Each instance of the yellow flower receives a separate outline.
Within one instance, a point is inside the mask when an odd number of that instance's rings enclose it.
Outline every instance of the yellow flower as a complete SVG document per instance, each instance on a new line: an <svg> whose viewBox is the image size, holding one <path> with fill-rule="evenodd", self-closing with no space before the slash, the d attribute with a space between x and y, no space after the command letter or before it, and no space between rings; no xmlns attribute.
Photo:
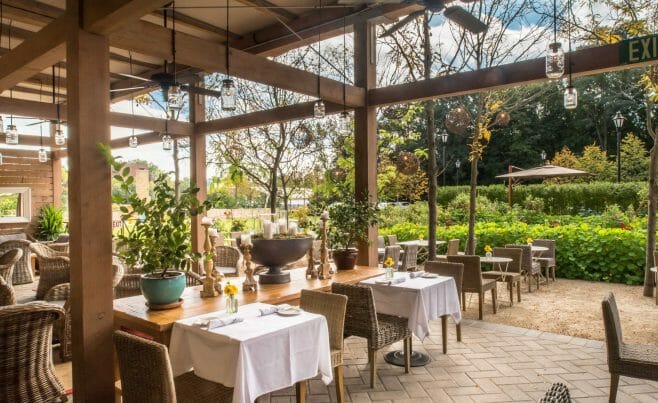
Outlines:
<svg viewBox="0 0 658 403"><path fill-rule="evenodd" d="M236 296L238 294L238 290L237 286L234 285L229 282L228 281L223 290L224 294L230 297Z"/></svg>
<svg viewBox="0 0 658 403"><path fill-rule="evenodd" d="M484 251L488 253L492 252L492 249L490 245L485 245L484 250L486 250Z"/></svg>
<svg viewBox="0 0 658 403"><path fill-rule="evenodd" d="M526 240L527 244L531 244L533 243L533 239L530 237L529 236Z"/></svg>
<svg viewBox="0 0 658 403"><path fill-rule="evenodd" d="M422 240L424 239L424 234L422 233L419 234L419 239Z"/></svg>
<svg viewBox="0 0 658 403"><path fill-rule="evenodd" d="M394 264L393 258L389 257L383 263L385 267L392 267Z"/></svg>

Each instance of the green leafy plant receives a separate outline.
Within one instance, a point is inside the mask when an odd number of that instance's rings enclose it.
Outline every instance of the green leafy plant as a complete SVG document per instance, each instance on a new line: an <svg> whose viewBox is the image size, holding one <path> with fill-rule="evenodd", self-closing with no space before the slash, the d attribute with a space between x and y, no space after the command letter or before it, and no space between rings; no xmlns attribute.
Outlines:
<svg viewBox="0 0 658 403"><path fill-rule="evenodd" d="M331 244L335 249L347 249L354 246L359 242L368 242L368 227L378 224L378 208L371 202L356 200L352 194L343 198L342 202L333 204L329 208L330 226L329 236Z"/></svg>
<svg viewBox="0 0 658 403"><path fill-rule="evenodd" d="M37 223L37 239L45 241L55 241L64 230L63 215L63 210L54 206L54 205L49 204L42 207L40 211Z"/></svg>
<svg viewBox="0 0 658 403"><path fill-rule="evenodd" d="M159 272L163 278L168 270L187 270L194 261L198 261L203 256L191 250L191 229L190 218L203 213L212 207L212 202L208 200L202 202L197 199L198 187L192 186L181 191L177 199L174 190L164 173L155 178L151 199L141 199L133 189L134 178L130 174L127 165L111 155L111 149L106 145L99 145L100 150L115 172L114 178L121 191L113 193L113 202L120 205L121 218L124 223L123 229L116 235L119 254L129 266L141 266L143 271L147 273Z"/></svg>
<svg viewBox="0 0 658 403"><path fill-rule="evenodd" d="M246 227L246 221L242 219L233 219L231 223L231 231L236 232L241 232L245 231Z"/></svg>

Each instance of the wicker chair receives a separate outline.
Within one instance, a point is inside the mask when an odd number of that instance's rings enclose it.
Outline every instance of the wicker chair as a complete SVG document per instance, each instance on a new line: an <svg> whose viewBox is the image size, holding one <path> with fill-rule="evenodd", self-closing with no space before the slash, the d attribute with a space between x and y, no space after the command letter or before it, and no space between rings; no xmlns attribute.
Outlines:
<svg viewBox="0 0 658 403"><path fill-rule="evenodd" d="M167 346L121 331L114 331L114 343L116 350L121 381L121 395L123 403L141 403L232 402L233 389L198 377L191 371L174 378L169 359Z"/></svg>
<svg viewBox="0 0 658 403"><path fill-rule="evenodd" d="M450 239L448 242L446 255L458 255L459 253L459 248L460 240L458 239Z"/></svg>
<svg viewBox="0 0 658 403"><path fill-rule="evenodd" d="M654 345L649 345L627 344L623 342L621 325L620 324L619 314L613 293L608 291L602 302L603 319L604 323L605 331L608 365L611 376L611 381L609 401L615 403L620 376L627 376L635 378L658 381L658 346Z"/></svg>
<svg viewBox="0 0 658 403"><path fill-rule="evenodd" d="M510 294L510 305L513 305L513 295L514 287L516 284L518 302L521 302L522 259L523 251L518 248L503 248L497 247L493 249L493 256L500 257L511 258L513 262L507 263L506 270L502 270L502 264L498 264L497 270L494 270L482 273L484 278L492 278L502 282L507 282Z"/></svg>
<svg viewBox="0 0 658 403"><path fill-rule="evenodd" d="M0 306L6 306L16 304L16 300L15 293L12 286L5 281L4 278L0 277Z"/></svg>
<svg viewBox="0 0 658 403"><path fill-rule="evenodd" d="M12 277L11 284L16 285L31 283L34 281L31 261L30 246L31 242L27 240L8 240L0 243L0 253L8 252L6 251L17 248L23 250L23 256L15 265Z"/></svg>
<svg viewBox="0 0 658 403"><path fill-rule="evenodd" d="M371 369L370 386L374 388L376 380L376 351L400 340L404 340L405 362L405 373L409 373L411 344L411 334L408 328L408 319L390 315L376 313L374 299L371 287L338 283L332 283L332 293L348 296L345 323L344 337L354 336L366 338L368 346L368 356Z"/></svg>
<svg viewBox="0 0 658 403"><path fill-rule="evenodd" d="M424 269L426 272L438 274L438 275L452 277L455 282L458 294L458 296L461 295L463 278L464 265L460 263L454 263L438 261L429 261L425 263ZM443 353L447 354L447 321L448 315L444 315L441 317L442 323L442 333ZM461 343L461 324L457 322L456 327L457 341Z"/></svg>
<svg viewBox="0 0 658 403"><path fill-rule="evenodd" d="M539 257L535 257L534 260L540 264L540 267L545 269L545 275L547 283L551 276L554 282L556 278L555 272L556 270L556 241L548 239L536 239L533 241L533 245L540 246L548 248L547 251L542 253Z"/></svg>
<svg viewBox="0 0 658 403"><path fill-rule="evenodd" d="M384 236L378 235L377 239L378 259L380 263L383 262L384 257L384 253L381 251L385 249L385 240Z"/></svg>
<svg viewBox="0 0 658 403"><path fill-rule="evenodd" d="M541 268L539 262L534 261L532 257L532 249L531 245L523 244L508 244L504 246L507 248L515 248L522 249L523 251L521 263L521 267L522 273L526 276L528 283L528 291L532 292L531 286L532 282L531 281L533 276L536 280L537 289L539 289L540 284Z"/></svg>
<svg viewBox="0 0 658 403"><path fill-rule="evenodd" d="M3 253L0 257L0 278L1 276L10 287L13 283L12 282L12 278L15 266L22 257L24 252L19 248L15 248L7 251Z"/></svg>
<svg viewBox="0 0 658 403"><path fill-rule="evenodd" d="M344 402L343 363L343 340L345 316L347 303L347 297L343 295L333 294L309 290L302 290L300 300L300 308L306 311L323 315L327 318L331 352L331 362L334 369L334 378L336 389L337 401L340 403Z"/></svg>
<svg viewBox="0 0 658 403"><path fill-rule="evenodd" d="M36 300L43 299L47 292L56 285L69 282L70 274L70 270L69 259L66 253L56 251L41 243L32 243L29 248L36 254L40 272L39 281L36 294Z"/></svg>
<svg viewBox="0 0 658 403"><path fill-rule="evenodd" d="M217 246L215 249L215 253L213 259L215 270L223 275L234 276L239 276L241 265L242 267L242 256L240 252L236 247L228 246Z"/></svg>
<svg viewBox="0 0 658 403"><path fill-rule="evenodd" d="M386 238L387 242L389 246L396 245L398 244L398 240L397 235L387 235Z"/></svg>
<svg viewBox="0 0 658 403"><path fill-rule="evenodd" d="M67 255L69 254L69 243L67 242L53 242L49 243L43 243L53 250L57 252L63 253Z"/></svg>
<svg viewBox="0 0 658 403"><path fill-rule="evenodd" d="M496 286L497 282L495 279L487 279L482 277L480 261L480 257L471 255L452 255L447 257L449 262L464 264L464 274L462 284L462 309L465 310L466 302L465 293L478 293L479 312L478 319L483 320L483 312L485 293L490 290L492 295L493 309L493 313L497 314L497 290Z"/></svg>
<svg viewBox="0 0 658 403"><path fill-rule="evenodd" d="M418 245L411 244L407 245L403 245L402 262L399 268L399 271L416 271L417 267L418 249Z"/></svg>
<svg viewBox="0 0 658 403"><path fill-rule="evenodd" d="M51 304L40 302L14 305L0 308L0 357L5 357L0 360L0 401L16 403L49 402L59 398L62 402L67 400L64 388L55 374L52 362L52 335L53 323L60 319L64 314L61 308Z"/></svg>
<svg viewBox="0 0 658 403"><path fill-rule="evenodd" d="M393 261L394 262L394 266L395 268L400 260L400 256L401 248L399 245L393 245L391 246L386 246L385 248L383 261L387 261L385 260L390 257Z"/></svg>

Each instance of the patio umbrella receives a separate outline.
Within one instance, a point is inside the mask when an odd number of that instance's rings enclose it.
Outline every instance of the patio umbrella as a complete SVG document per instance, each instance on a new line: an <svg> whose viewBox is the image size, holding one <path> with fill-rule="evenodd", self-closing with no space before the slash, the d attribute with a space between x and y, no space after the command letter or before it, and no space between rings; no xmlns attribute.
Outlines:
<svg viewBox="0 0 658 403"><path fill-rule="evenodd" d="M512 172L512 166L510 166L510 171L509 173L496 176L498 178L509 179L508 186L508 202L511 208L512 204L512 182L515 178L519 180L526 179L543 179L561 177L568 177L585 176L592 175L589 172L547 164L541 166L528 169L522 169Z"/></svg>

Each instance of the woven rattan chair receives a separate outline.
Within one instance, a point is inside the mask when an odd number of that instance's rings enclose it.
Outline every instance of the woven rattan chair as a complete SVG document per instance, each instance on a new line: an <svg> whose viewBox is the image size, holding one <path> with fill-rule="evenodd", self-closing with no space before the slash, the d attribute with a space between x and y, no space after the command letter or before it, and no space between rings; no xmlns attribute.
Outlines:
<svg viewBox="0 0 658 403"><path fill-rule="evenodd" d="M393 267L395 268L400 260L400 255L401 249L400 245L394 245L390 246L386 246L385 249L383 261L385 261L389 257L393 260L394 264Z"/></svg>
<svg viewBox="0 0 658 403"><path fill-rule="evenodd" d="M387 235L386 238L387 242L389 246L396 245L398 244L398 240L397 235Z"/></svg>
<svg viewBox="0 0 658 403"><path fill-rule="evenodd" d="M62 309L56 305L40 302L25 303L0 308L0 401L16 403L51 402L59 398L63 401L67 400L64 389L55 374L52 362L52 335L53 323L60 319L63 315Z"/></svg>
<svg viewBox="0 0 658 403"><path fill-rule="evenodd" d="M438 274L438 275L452 277L454 280L456 285L458 296L461 296L464 267L462 263L455 263L439 261L430 261L425 262L424 269L426 272ZM442 323L442 341L443 353L447 354L447 323L448 315L444 315L441 317ZM456 327L457 341L461 342L461 324L457 322Z"/></svg>
<svg viewBox="0 0 658 403"><path fill-rule="evenodd" d="M408 319L395 316L377 313L375 309L375 301L370 287L338 283L332 283L332 293L348 296L345 323L344 337L354 336L366 338L368 346L368 356L371 369L370 386L374 388L376 381L376 352L380 349L403 339L405 355L405 373L409 373L411 344L411 334L408 328Z"/></svg>
<svg viewBox="0 0 658 403"><path fill-rule="evenodd" d="M121 394L123 403L139 403L232 402L233 389L225 387L220 384L199 378L191 371L174 378L169 359L167 346L121 331L114 331L114 343L116 350L121 381Z"/></svg>
<svg viewBox="0 0 658 403"><path fill-rule="evenodd" d="M51 243L45 243L48 247L57 252L63 253L67 255L69 254L69 243L67 242L53 242Z"/></svg>
<svg viewBox="0 0 658 403"><path fill-rule="evenodd" d="M378 256L379 263L383 262L384 256L384 254L383 250L385 249L385 240L384 236L379 235L377 238L377 242Z"/></svg>
<svg viewBox="0 0 658 403"><path fill-rule="evenodd" d="M449 262L464 264L464 273L462 283L462 309L465 310L466 302L465 293L478 293L479 312L478 316L479 320L483 320L483 312L485 293L490 290L492 295L493 309L493 313L497 314L497 296L496 279L487 279L482 277L480 261L480 257L472 255L452 255L447 257Z"/></svg>
<svg viewBox="0 0 658 403"><path fill-rule="evenodd" d="M45 295L50 289L56 285L69 282L70 274L70 270L69 259L66 253L56 251L41 243L32 243L29 248L36 254L40 272L39 283L37 288L36 299L43 299Z"/></svg>
<svg viewBox="0 0 658 403"><path fill-rule="evenodd" d="M502 282L507 282L510 295L510 305L513 305L513 295L514 287L516 284L518 302L521 302L522 259L523 251L518 248L503 248L497 247L493 249L493 256L498 257L503 257L512 259L512 262L505 264L501 263L494 266L494 270L482 273L484 278L492 278Z"/></svg>
<svg viewBox="0 0 658 403"><path fill-rule="evenodd" d="M540 267L545 269L545 275L547 283L550 278L552 278L554 282L556 278L555 272L556 270L556 241L549 239L536 239L533 241L533 245L546 247L548 250L542 253L539 257L535 257L534 260L540 264Z"/></svg>
<svg viewBox="0 0 658 403"><path fill-rule="evenodd" d="M7 251L3 253L0 257L0 278L1 276L10 287L13 283L12 282L12 278L15 266L22 257L24 252L19 248L15 248Z"/></svg>
<svg viewBox="0 0 658 403"><path fill-rule="evenodd" d="M31 260L30 246L31 242L27 240L8 240L0 243L0 254L16 248L21 249L23 253L23 255L19 261L15 263L11 282L7 281L12 285L17 285L31 283L34 281Z"/></svg>
<svg viewBox="0 0 658 403"><path fill-rule="evenodd" d="M605 330L608 365L611 376L611 380L609 402L615 402L620 376L626 376L636 378L658 381L658 346L652 345L627 344L623 342L621 325L620 324L619 314L613 293L608 292L602 302L603 318Z"/></svg>
<svg viewBox="0 0 658 403"><path fill-rule="evenodd" d="M417 267L418 249L418 245L412 244L407 245L403 245L402 262L399 268L400 271L416 271Z"/></svg>
<svg viewBox="0 0 658 403"><path fill-rule="evenodd" d="M526 276L528 283L528 291L532 292L531 286L532 282L532 277L534 277L536 281L537 288L538 290L540 285L541 267L539 263L533 260L532 255L532 249L531 245L523 244L508 244L504 246L507 248L517 248L523 250L521 263L521 267L522 273Z"/></svg>
<svg viewBox="0 0 658 403"><path fill-rule="evenodd" d="M300 308L306 311L323 315L327 318L331 352L331 360L334 371L334 378L336 389L337 401L341 403L344 402L343 361L343 340L345 316L347 301L347 297L343 295L307 290L302 290L300 300Z"/></svg>
<svg viewBox="0 0 658 403"><path fill-rule="evenodd" d="M458 239L450 239L448 242L446 255L458 255L459 253L459 248L460 240Z"/></svg>
<svg viewBox="0 0 658 403"><path fill-rule="evenodd" d="M4 278L0 277L0 306L6 306L16 304L16 300L15 293L12 286L5 281Z"/></svg>
<svg viewBox="0 0 658 403"><path fill-rule="evenodd" d="M227 246L217 246L215 249L215 253L213 259L215 270L223 275L232 276L239 276L240 269L242 265L242 255L237 247Z"/></svg>

